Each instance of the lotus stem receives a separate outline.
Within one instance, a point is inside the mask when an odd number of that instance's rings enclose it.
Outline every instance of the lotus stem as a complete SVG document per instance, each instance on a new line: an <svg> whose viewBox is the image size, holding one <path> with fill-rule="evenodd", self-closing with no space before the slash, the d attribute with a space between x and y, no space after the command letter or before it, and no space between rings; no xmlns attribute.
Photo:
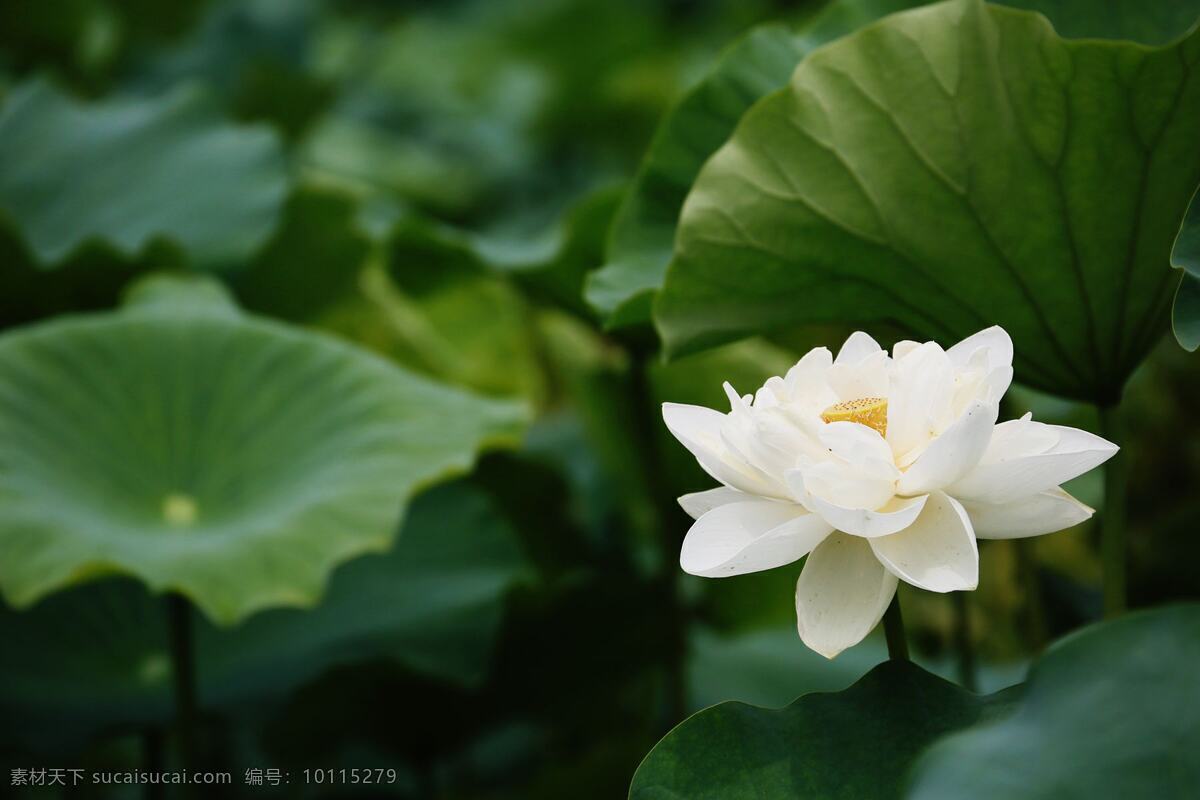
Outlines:
<svg viewBox="0 0 1200 800"><path fill-rule="evenodd" d="M687 529L687 519L678 506L665 476L664 459L658 444L659 406L654 395L650 371L657 354L654 350L633 343L628 349L630 356L629 391L631 420L639 442L642 478L658 529L657 581L664 603L672 609L671 617L674 622L665 673L665 711L670 727L683 719L687 712L687 692L686 662L688 651L687 637L691 621L689 611L681 600L679 584L679 549Z"/></svg>
<svg viewBox="0 0 1200 800"><path fill-rule="evenodd" d="M1109 618L1117 617L1127 609L1127 596L1126 562L1127 556L1126 529L1128 477L1128 457L1123 447L1124 433L1118 406L1114 404L1100 408L1100 417L1102 433L1108 440L1122 447L1104 466L1105 485L1104 506L1101 518L1101 552L1103 572L1104 617Z"/></svg>
<svg viewBox="0 0 1200 800"><path fill-rule="evenodd" d="M156 726L147 729L143 732L142 737L143 769L148 773L161 773L165 770L164 755L164 738L162 730ZM158 782L150 782L145 784L142 796L147 800L162 800L165 796L165 785Z"/></svg>
<svg viewBox="0 0 1200 800"><path fill-rule="evenodd" d="M1013 542L1016 554L1018 576L1024 592L1023 615L1029 645L1033 654L1039 654L1045 647L1048 641L1048 626L1045 615L1033 541L1029 539L1018 539Z"/></svg>
<svg viewBox="0 0 1200 800"><path fill-rule="evenodd" d="M959 682L966 689L973 692L977 691L976 668L976 661L973 642L971 636L968 597L968 592L957 591L951 593L954 605L954 635L958 659Z"/></svg>
<svg viewBox="0 0 1200 800"><path fill-rule="evenodd" d="M184 596L171 592L166 599L176 715L176 731L178 750L182 767L191 772L195 766L195 732L197 715L194 646L192 625L191 604Z"/></svg>
<svg viewBox="0 0 1200 800"><path fill-rule="evenodd" d="M883 617L883 622L888 650L890 660L903 661L909 661L909 655L898 590L894 595Z"/></svg>

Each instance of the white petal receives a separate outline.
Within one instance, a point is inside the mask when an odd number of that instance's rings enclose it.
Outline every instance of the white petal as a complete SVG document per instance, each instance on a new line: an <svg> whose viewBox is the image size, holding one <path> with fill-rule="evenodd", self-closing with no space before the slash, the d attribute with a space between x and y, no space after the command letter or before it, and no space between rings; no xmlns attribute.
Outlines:
<svg viewBox="0 0 1200 800"><path fill-rule="evenodd" d="M887 569L910 584L935 592L975 589L978 583L978 550L970 519L962 505L944 493L936 492L931 494L922 512L910 527L893 535L869 540L870 547Z"/></svg>
<svg viewBox="0 0 1200 800"><path fill-rule="evenodd" d="M758 494L779 495L778 489L769 489L770 476L779 474L795 465L795 456L774 446L772 442L762 436L758 419L764 413L753 409L741 398L735 394L731 394L734 404L733 410L725 416L720 431L720 437L724 450L726 464L745 465L744 472L759 479L760 487Z"/></svg>
<svg viewBox="0 0 1200 800"><path fill-rule="evenodd" d="M891 450L884 439L877 430L862 424L844 421L838 421L823 425L817 432L822 444L836 456L853 465L875 464L881 461L893 467L888 474L895 477Z"/></svg>
<svg viewBox="0 0 1200 800"><path fill-rule="evenodd" d="M893 360L899 360L915 349L920 346L920 342L908 340L902 340L895 343L893 347L892 356Z"/></svg>
<svg viewBox="0 0 1200 800"><path fill-rule="evenodd" d="M816 459L827 457L828 449L819 439L819 435L825 424L819 416L806 414L793 405L765 408L757 412L756 420L760 437L773 448L790 456L791 462L788 466L793 466L801 455Z"/></svg>
<svg viewBox="0 0 1200 800"><path fill-rule="evenodd" d="M778 493L778 489L771 480L757 469L729 450L722 437L722 429L727 416L712 409L699 406L671 403L663 403L663 416L668 429L696 458L702 468L711 476L722 483L752 494L773 495Z"/></svg>
<svg viewBox="0 0 1200 800"><path fill-rule="evenodd" d="M989 368L1011 366L1014 350L1011 338L1001 326L992 326L964 339L953 346L946 352L952 363L958 367L965 367L977 350L984 349L987 354L987 364Z"/></svg>
<svg viewBox="0 0 1200 800"><path fill-rule="evenodd" d="M1030 537L1062 530L1081 523L1092 516L1093 510L1061 489L1057 488L1034 495L998 504L965 501L963 505L971 520L977 538L994 539L1009 539Z"/></svg>
<svg viewBox="0 0 1200 800"><path fill-rule="evenodd" d="M794 562L805 555L831 532L832 528L817 517L798 505L760 500L751 500L718 506L702 516L690 529L682 546L680 564L685 572L705 577L723 577L765 570Z"/></svg>
<svg viewBox="0 0 1200 800"><path fill-rule="evenodd" d="M754 496L724 486L708 490L687 494L678 498L679 505L694 519L698 519L713 508L731 503L755 499Z"/></svg>
<svg viewBox="0 0 1200 800"><path fill-rule="evenodd" d="M806 489L806 478L800 470L793 470L786 474L794 496L801 497L805 507L822 517L836 529L856 536L873 537L890 535L906 528L916 519L925 503L926 496L907 498L895 497L874 510L863 507L842 505L826 499Z"/></svg>
<svg viewBox="0 0 1200 800"><path fill-rule="evenodd" d="M943 488L959 480L978 464L988 446L998 414L998 404L977 401L971 404L961 416L929 445L898 480L897 493L904 495L921 494Z"/></svg>
<svg viewBox="0 0 1200 800"><path fill-rule="evenodd" d="M836 531L814 549L807 559L796 586L797 625L800 637L808 647L828 658L832 658L845 649L861 641L878 623L896 591L897 579L880 564L865 541Z"/></svg>
<svg viewBox="0 0 1200 800"><path fill-rule="evenodd" d="M836 460L816 462L802 458L800 467L784 472L792 499L816 511L811 501L818 501L846 509L876 510L885 505L895 494L895 479L866 474L845 463Z"/></svg>
<svg viewBox="0 0 1200 800"><path fill-rule="evenodd" d="M1061 437L1055 426L1038 423L1030 425L1032 414L1028 412L1019 419L998 424L983 460L990 463L1008 458L1049 452L1058 442Z"/></svg>
<svg viewBox="0 0 1200 800"><path fill-rule="evenodd" d="M767 408L777 406L786 400L788 393L784 379L778 376L772 376L755 392L753 403L754 408Z"/></svg>
<svg viewBox="0 0 1200 800"><path fill-rule="evenodd" d="M927 444L929 440L953 421L952 410L954 379L954 369L947 356L936 343L928 342L917 347L893 364L892 374L888 395L888 417L886 438L897 460L901 460L910 451Z"/></svg>
<svg viewBox="0 0 1200 800"><path fill-rule="evenodd" d="M861 331L856 331L849 336L839 351L835 360L834 364L854 364L882 350L879 344L869 335Z"/></svg>
<svg viewBox="0 0 1200 800"><path fill-rule="evenodd" d="M827 348L821 347L809 351L789 370L784 379L784 383L790 400L806 402L811 398L811 402L823 409L837 400L827 385L826 374L833 362L831 353Z"/></svg>
<svg viewBox="0 0 1200 800"><path fill-rule="evenodd" d="M879 350L855 362L835 363L827 372L827 381L829 386L837 396L837 401L847 401L867 397L883 397L887 395L889 383L888 358L886 351Z"/></svg>
<svg viewBox="0 0 1200 800"><path fill-rule="evenodd" d="M1117 452L1117 446L1098 436L1071 427L1046 425L1025 418L996 425L990 444L979 464L962 479L945 490L961 500L974 500L992 503L1002 503L1048 491L1104 462Z"/></svg>
<svg viewBox="0 0 1200 800"><path fill-rule="evenodd" d="M984 351L984 368L994 401L1000 401L1013 379L1013 340L1000 325L994 325L964 339L945 352L954 366L964 370L977 356L980 350Z"/></svg>

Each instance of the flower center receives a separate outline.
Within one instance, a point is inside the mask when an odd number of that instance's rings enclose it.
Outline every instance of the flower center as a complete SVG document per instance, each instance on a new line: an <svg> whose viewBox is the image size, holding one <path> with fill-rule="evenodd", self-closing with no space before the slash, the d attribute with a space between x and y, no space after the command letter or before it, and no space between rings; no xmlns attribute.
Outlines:
<svg viewBox="0 0 1200 800"><path fill-rule="evenodd" d="M827 423L845 421L862 424L872 428L879 432L881 436L886 436L887 426L887 399L879 397L866 397L837 403L827 408L820 414L823 421Z"/></svg>

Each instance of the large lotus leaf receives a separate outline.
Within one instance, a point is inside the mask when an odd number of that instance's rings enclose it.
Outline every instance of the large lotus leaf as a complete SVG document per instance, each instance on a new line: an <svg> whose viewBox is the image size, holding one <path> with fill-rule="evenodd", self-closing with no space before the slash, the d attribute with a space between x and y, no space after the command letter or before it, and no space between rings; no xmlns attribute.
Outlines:
<svg viewBox="0 0 1200 800"><path fill-rule="evenodd" d="M612 224L607 254L608 263L589 277L586 296L591 305L605 317L607 326L618 327L649 322L652 296L662 284L673 250L676 225L684 200L704 162L729 138L742 114L759 98L784 86L799 60L816 48L885 15L923 4L923 0L836 0L797 33L777 23L759 26L731 46L708 73L666 113Z"/></svg>
<svg viewBox="0 0 1200 800"><path fill-rule="evenodd" d="M652 297L662 285L672 255L677 221L686 196L706 160L729 138L742 114L761 97L784 86L799 60L816 48L891 13L925 5L927 0L835 0L795 33L776 23L756 28L730 47L709 73L665 115L612 225L607 256L609 263L589 277L586 297L611 328L650 321ZM1074 37L1125 38L1150 43L1164 43L1186 31L1200 11L1190 3L1162 4L1149 10L1144 3L1125 0L1100 10L1089 0L1006 0L1002 4L1046 13L1063 35Z"/></svg>
<svg viewBox="0 0 1200 800"><path fill-rule="evenodd" d="M472 686L483 676L501 622L506 592L527 570L513 531L486 494L460 481L422 493L415 500L392 551L357 559L335 570L322 603L312 610L279 609L259 614L235 628L218 628L198 618L196 645L198 691L203 708L237 710L244 702L278 696L339 663L380 656L441 680ZM107 727L166 723L173 712L164 604L134 581L123 579L88 584L54 595L28 611L0 610L0 704L11 730L33 745L51 746Z"/></svg>
<svg viewBox="0 0 1200 800"><path fill-rule="evenodd" d="M610 231L607 252L608 263L588 277L585 297L611 328L650 320L650 299L661 284L671 255L677 216L684 199L703 162L728 138L738 119L756 99L785 83L801 54L797 37L784 25L770 24L754 29L727 51L711 72L669 110L654 137L635 178L619 208Z"/></svg>
<svg viewBox="0 0 1200 800"><path fill-rule="evenodd" d="M684 206L674 259L656 307L656 321L670 352L683 352L762 330L821 320L893 320L921 335L949 341L999 322L1015 339L1017 374L1028 383L1073 397L1110 402L1163 328L1175 274L1168 268L1171 244L1200 173L1200 71L1200 34L1157 49L1125 42L1061 39L1042 16L968 0L957 0L892 16L816 51L799 65L788 87L766 98L745 114L732 139L707 163Z"/></svg>
<svg viewBox="0 0 1200 800"><path fill-rule="evenodd" d="M1109 0L1103 4L1090 0L1003 0L1002 5L1041 13L1048 17L1061 35L1071 38L1125 39L1151 45L1165 44L1185 33L1194 25L1200 15L1200 5L1192 0L1173 0L1169 2L1144 2L1140 0Z"/></svg>
<svg viewBox="0 0 1200 800"><path fill-rule="evenodd" d="M1172 252L1172 263L1184 272L1177 292L1173 312L1173 329L1178 342L1187 350L1194 351L1200 346L1200 194L1193 198Z"/></svg>
<svg viewBox="0 0 1200 800"><path fill-rule="evenodd" d="M1080 631L1055 644L1034 668L1013 714L1002 720L965 731L938 744L919 762L909 796L915 800L1021 798L1027 800L1105 797L1173 799L1195 798L1200 778L1200 688L1195 667L1200 661L1200 605L1189 604L1133 614Z"/></svg>
<svg viewBox="0 0 1200 800"><path fill-rule="evenodd" d="M287 180L282 150L277 137L265 128L237 127L222 120L196 90L186 88L155 99L119 99L89 105L78 103L39 78L15 88L0 109L0 152L4 153L4 169L0 171L0 210L9 215L36 258L48 267L58 264L87 242L99 241L127 255L135 255L155 241L165 241L181 249L191 263L205 267L234 264L245 260L265 242L276 224L286 191Z"/></svg>
<svg viewBox="0 0 1200 800"><path fill-rule="evenodd" d="M969 726L1008 707L1008 691L981 698L910 663L889 661L880 665L842 692L806 694L782 710L770 710L735 702L722 703L690 717L666 736L650 753L634 775L630 800L710 800L827 798L882 798L898 796L907 767L920 751L941 736Z"/></svg>
<svg viewBox="0 0 1200 800"><path fill-rule="evenodd" d="M758 706L775 707L785 705L801 694L844 690L885 659L887 654L882 639L874 636L862 645L848 650L843 658L831 661L804 647L792 623L784 627L772 627L724 635L703 627L694 627L689 635L688 684L690 708L699 710L723 701L734 700Z"/></svg>
<svg viewBox="0 0 1200 800"><path fill-rule="evenodd" d="M144 285L121 311L56 320L0 335L0 590L16 607L101 572L132 574L157 591L178 590L218 622L231 623L256 610L274 606L312 606L319 600L330 570L355 555L388 549L407 497L418 487L470 466L477 448L510 432L524 415L521 406L479 398L417 377L389 362L332 338L242 314L219 295L160 281Z"/></svg>

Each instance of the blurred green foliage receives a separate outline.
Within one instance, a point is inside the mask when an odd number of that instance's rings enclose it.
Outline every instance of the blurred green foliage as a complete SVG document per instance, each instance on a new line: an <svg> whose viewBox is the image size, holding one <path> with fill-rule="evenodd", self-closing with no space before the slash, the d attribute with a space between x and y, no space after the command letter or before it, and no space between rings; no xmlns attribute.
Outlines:
<svg viewBox="0 0 1200 800"><path fill-rule="evenodd" d="M47 4L0 0L0 322L9 349L36 330L97 326L97 340L67 355L86 363L133 280L156 271L214 279L249 317L310 349L335 337L359 359L395 368L394 380L434 387L422 408L388 407L421 429L412 474L378 473L351 457L324 465L348 488L342 521L361 516L368 488L395 501L368 526L381 543L399 530L394 548L352 560L311 582L315 607L266 609L229 628L195 617L202 763L214 768L278 768L395 766L402 778L385 796L459 798L623 797L642 757L687 713L727 699L783 706L805 691L842 691L885 657L874 637L830 664L802 647L789 599L800 565L715 582L677 575L678 546L689 523L673 498L712 483L659 422L662 400L725 407L722 380L748 393L813 345L839 343L851 329L840 322L799 327L662 362L649 303L671 254L677 213L696 173L748 106L791 74L789 59L906 3L685 0L328 0L65 0ZM24 610L0 603L0 768L59 763L98 769L146 767L172 742L169 657L162 601L124 568L69 575L72 586ZM955 645L964 635L978 654L970 676L987 692L1016 681L1048 642L1100 616L1095 524L1036 540L985 543L980 588L958 609L947 596L901 591L917 661L951 679L965 676ZM1186 353L1164 341L1130 378L1125 394L1131 476L1131 602L1141 606L1200 596L1195 570L1200 499L1181 488L1200 482L1200 386ZM80 395L44 357L46 397L15 399L17 380L0 381L0 403L38 411L49 425L59 405L84 434L96 404L124 412L124 430L137 430L138 409L121 407L125 383L115 378L100 402ZM296 426L322 433L371 398L340 360L293 390L292 400L331 396ZM141 347L160 350L163 371L176 360L163 334L207 297L192 291L176 308L171 297L141 295L167 317L92 369L109 377ZM482 454L469 474L427 489L446 459L463 468L491 430L486 408L530 408L521 441ZM1093 408L1016 387L1003 413L1095 429ZM1055 3L1072 36L1105 30L1092 3ZM250 788L272 796L381 796L376 788ZM280 448L265 456L266 470L313 466ZM1163 7L1142 33L1189 23ZM1102 509L1098 475L1070 490ZM74 534L93 538L98 528L67 508ZM905 337L900 327L873 327L884 345ZM113 460L139 444L113 435ZM229 350L229 364L245 366L251 350ZM913 692L947 690L921 676ZM250 370L245 385L279 386ZM402 523L399 510L409 489L416 492ZM770 58L742 48L766 41ZM24 432L10 414L13 447Z"/></svg>

